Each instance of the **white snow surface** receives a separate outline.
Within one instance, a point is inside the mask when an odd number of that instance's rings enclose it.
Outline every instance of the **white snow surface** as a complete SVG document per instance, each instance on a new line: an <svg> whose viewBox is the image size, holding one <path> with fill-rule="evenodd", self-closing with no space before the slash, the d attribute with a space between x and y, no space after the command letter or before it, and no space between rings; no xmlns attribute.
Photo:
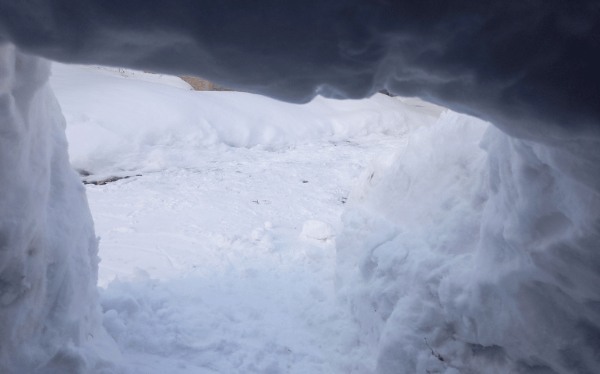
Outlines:
<svg viewBox="0 0 600 374"><path fill-rule="evenodd" d="M123 69L72 67L56 64L53 75L53 84L62 102L66 103L67 135L71 140L70 155L73 166L98 176L117 173L121 174L159 171L174 167L194 167L200 158L197 151L222 147L246 148L257 147L267 150L278 150L317 141L338 141L377 134L399 135L420 121L430 119L401 110L399 101L380 94L369 100L339 101L320 97L305 105L289 104L257 95L238 92L192 92L185 82L176 83L176 77L164 76Z"/></svg>
<svg viewBox="0 0 600 374"><path fill-rule="evenodd" d="M518 373L594 373L600 371L599 261L598 141L574 136L567 141L542 144L512 138L475 119L421 103L379 96L369 100L340 102L321 99L299 107L243 93L197 93L170 77L116 69L59 66L51 82L65 113L73 164L90 182L128 176L110 184L88 186L87 192L101 240L100 301L96 291L97 242L81 184L68 166L62 116L46 83L48 64L5 45L0 48L2 121L0 180L3 184L1 227L0 368L2 372L77 373Z"/></svg>
<svg viewBox="0 0 600 374"><path fill-rule="evenodd" d="M76 168L92 174L83 178L94 182L114 176L131 176L107 185L88 185L87 191L101 245L99 280L105 328L116 341L124 357L124 370L134 373L362 373L374 370L368 364L373 348L355 344L359 331L348 310L337 300L335 230L340 228L340 217L358 177L373 164L386 163L407 146L411 130L433 124L443 109L416 100L393 98L382 95L359 101L341 101L319 98L305 105L288 104L252 94L233 92L195 92L168 77L128 70L55 64L51 81L68 122L67 130L72 163Z"/></svg>
<svg viewBox="0 0 600 374"><path fill-rule="evenodd" d="M596 373L600 368L599 263L597 257L599 200L596 178L597 166L588 161L597 157L598 145L587 139L552 149L529 141L512 139L491 126L486 132L480 121L445 111L434 126L420 128L409 135L411 145L387 168L376 168L367 172L351 195L349 207L343 217L343 230L336 238L340 296L348 302L360 329L360 345L374 347L376 373Z"/></svg>
<svg viewBox="0 0 600 374"><path fill-rule="evenodd" d="M511 138L479 120L416 101L377 96L369 100L337 102L320 98L300 107L244 93L193 92L173 80L131 71L58 66L52 82L65 111L74 167L92 174L84 178L93 182L116 176L129 178L87 189L101 242L100 286L105 327L123 353L126 371L146 373L594 373L599 369L598 260L598 202L595 159L597 144L584 138L551 146Z"/></svg>
<svg viewBox="0 0 600 374"><path fill-rule="evenodd" d="M111 363L118 361L118 352L113 349L101 326L101 317L96 286L97 276L97 242L83 187L69 164L63 119L59 106L48 85L49 62L20 53L12 45L0 44L0 170L0 182L2 189L0 196L0 245L0 373L80 373L89 371L106 372L116 367Z"/></svg>
<svg viewBox="0 0 600 374"><path fill-rule="evenodd" d="M598 0L536 0L520 2L446 0L442 3L430 0L346 0L342 1L298 0L250 2L246 0L180 0L175 4L170 0L53 0L0 0L0 40L8 40L26 51L57 61L98 64L202 76L222 85L296 102L305 102L318 95L341 98L362 98L384 89L401 96L416 96L489 121L515 136L536 140L549 144L585 136L600 138L600 108L597 104L600 93L600 47L597 36L600 32L600 8Z"/></svg>

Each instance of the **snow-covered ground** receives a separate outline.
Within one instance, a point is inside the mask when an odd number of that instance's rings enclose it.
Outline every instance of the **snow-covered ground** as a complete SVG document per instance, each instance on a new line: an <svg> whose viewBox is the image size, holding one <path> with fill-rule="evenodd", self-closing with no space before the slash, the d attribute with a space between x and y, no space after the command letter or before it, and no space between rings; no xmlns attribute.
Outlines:
<svg viewBox="0 0 600 374"><path fill-rule="evenodd" d="M134 373L420 373L589 373L598 371L598 313L597 228L598 196L596 142L586 139L552 145L511 137L481 121L414 100L376 96L368 100L339 102L320 98L300 107L241 92L193 92L175 78L125 70L57 65L51 82L65 113L72 165L84 175L88 195L100 239L100 286L104 328L120 347L122 366ZM50 366L110 368L105 351L97 364L67 346L57 353ZM78 307L96 302L92 291L76 299L63 292L65 303ZM83 313L66 314L55 328L60 332ZM47 221L59 228L73 221ZM92 332L84 340L96 348ZM51 288L63 289L57 277Z"/></svg>
<svg viewBox="0 0 600 374"><path fill-rule="evenodd" d="M372 172L387 166L409 148L411 131L435 123L442 109L414 100L392 98L382 95L363 101L337 101L318 98L306 105L293 105L246 93L193 91L177 78L118 69L56 65L51 82L65 113L72 165L85 174L86 181L102 181L115 176L128 178L101 185L88 184L87 193L100 241L99 281L105 326L123 352L123 363L135 373L367 373L374 369L377 347L358 343L360 331L347 307L338 300L336 290L336 232L341 231L341 214L373 178Z"/></svg>
<svg viewBox="0 0 600 374"><path fill-rule="evenodd" d="M594 164L535 142L511 138L481 121L414 100L377 96L363 101L337 101L318 98L306 105L293 105L241 92L194 92L176 78L120 69L56 65L51 83L65 112L72 165L83 174L100 244L99 282L104 326L122 353L121 365L133 373L332 373L337 374L562 372L587 373L598 367L594 340L598 271L593 261L580 261L595 250L595 218L599 201L592 188ZM593 142L577 149L587 156L594 153Z"/></svg>

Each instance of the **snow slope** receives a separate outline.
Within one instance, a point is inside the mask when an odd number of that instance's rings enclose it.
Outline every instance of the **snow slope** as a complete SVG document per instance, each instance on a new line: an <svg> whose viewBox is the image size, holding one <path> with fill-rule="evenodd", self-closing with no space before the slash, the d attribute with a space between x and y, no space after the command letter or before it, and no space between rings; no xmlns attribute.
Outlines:
<svg viewBox="0 0 600 374"><path fill-rule="evenodd" d="M338 303L336 295L336 232L350 193L362 173L373 164L386 164L408 146L408 134L416 128L434 124L442 109L409 99L395 99L380 95L368 100L341 102L319 98L307 105L293 105L250 94L227 92L194 92L166 77L125 70L55 65L52 83L67 119L72 164L91 173L86 180L97 180L116 175L132 177L104 185L88 185L87 192L100 240L100 283L105 327L118 344L131 373L363 373L372 371L373 347L356 345L357 329L347 309Z"/></svg>
<svg viewBox="0 0 600 374"><path fill-rule="evenodd" d="M305 105L288 104L257 95L235 92L190 92L186 83L174 85L173 77L150 74L121 69L71 67L55 64L53 76L53 84L61 101L68 105L65 115L68 123L67 136L71 139L70 154L74 167L96 174L151 172L171 167L192 167L198 160L197 151L221 146L246 148L259 146L265 149L279 149L313 141L328 139L334 141L376 133L380 134L399 135L422 120L420 115L401 110L397 100L381 95L365 101L341 101L319 98Z"/></svg>

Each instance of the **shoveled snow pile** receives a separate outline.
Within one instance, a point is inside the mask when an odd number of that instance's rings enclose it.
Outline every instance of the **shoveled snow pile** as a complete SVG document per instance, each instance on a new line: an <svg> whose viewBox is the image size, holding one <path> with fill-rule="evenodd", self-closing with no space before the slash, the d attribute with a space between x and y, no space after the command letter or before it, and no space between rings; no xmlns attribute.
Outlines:
<svg viewBox="0 0 600 374"><path fill-rule="evenodd" d="M523 140L512 139L491 126L481 138L485 126L478 120L446 112L435 126L422 128L410 134L410 146L390 166L368 170L350 200L351 206L344 215L344 227L337 239L340 293L349 304L361 331L357 338L363 345L373 347L373 365L378 373L592 373L600 368L599 262L594 258L599 240L597 213L600 209L594 165L584 161L596 153L597 145L590 141L581 140L550 147Z"/></svg>
<svg viewBox="0 0 600 374"><path fill-rule="evenodd" d="M483 205L485 201L484 182L481 176L485 166L485 153L478 145L488 125L476 119L445 111L434 126L422 127L411 132L408 146L391 161L365 170L360 181L350 195L349 206L343 217L344 227L337 240L338 279L341 297L347 301L361 330L356 339L372 349L368 361L382 373L427 372L441 372L454 366L453 355L443 351L437 356L442 338L456 339L444 310L440 304L439 285L455 266L461 269L477 245ZM488 368L476 367L475 372L488 372Z"/></svg>

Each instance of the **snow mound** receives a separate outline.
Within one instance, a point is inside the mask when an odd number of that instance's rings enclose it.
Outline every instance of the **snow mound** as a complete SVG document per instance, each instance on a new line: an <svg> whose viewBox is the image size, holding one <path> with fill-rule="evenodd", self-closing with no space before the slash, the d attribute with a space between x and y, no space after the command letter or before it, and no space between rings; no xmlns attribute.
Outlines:
<svg viewBox="0 0 600 374"><path fill-rule="evenodd" d="M362 331L356 339L373 348L372 369L379 373L409 372L414 373L591 373L599 370L600 315L598 311L600 275L597 258L599 198L597 182L589 176L598 168L587 161L596 151L594 142L584 140L554 148L512 138L472 118L446 111L435 126L421 128L411 134L411 145L391 166L370 170L349 201L350 207L344 217L344 228L337 241L339 293L349 304Z"/></svg>

